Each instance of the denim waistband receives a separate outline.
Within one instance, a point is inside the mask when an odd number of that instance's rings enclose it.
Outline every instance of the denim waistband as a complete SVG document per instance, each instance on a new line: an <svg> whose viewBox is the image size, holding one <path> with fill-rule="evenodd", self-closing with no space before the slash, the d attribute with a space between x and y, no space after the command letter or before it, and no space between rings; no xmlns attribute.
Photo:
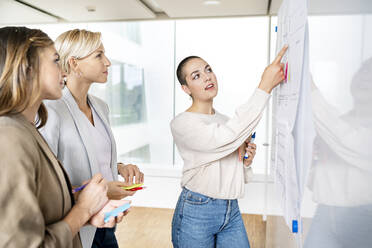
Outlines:
<svg viewBox="0 0 372 248"><path fill-rule="evenodd" d="M181 194L181 198L186 201L186 197L200 198L200 201L205 201L206 199L210 200L214 202L214 204L225 204L230 202L233 205L238 205L238 200L236 199L219 199L210 197L197 192L192 191L188 189L185 187L183 187L182 190Z"/></svg>

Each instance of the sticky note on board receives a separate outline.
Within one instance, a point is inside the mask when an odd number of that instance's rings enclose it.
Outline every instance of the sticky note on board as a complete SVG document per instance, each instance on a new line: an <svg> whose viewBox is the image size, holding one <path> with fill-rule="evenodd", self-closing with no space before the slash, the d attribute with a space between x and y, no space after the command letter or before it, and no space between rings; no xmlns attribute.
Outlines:
<svg viewBox="0 0 372 248"><path fill-rule="evenodd" d="M144 184L142 183L138 184L134 184L130 186L122 187L123 189L127 190L140 187Z"/></svg>
<svg viewBox="0 0 372 248"><path fill-rule="evenodd" d="M285 72L284 77L285 75L285 81L288 81L288 61L285 66Z"/></svg>
<svg viewBox="0 0 372 248"><path fill-rule="evenodd" d="M118 207L111 211L104 214L104 222L107 223L111 217L116 217L118 214L127 210L130 208L130 204L128 203L127 203L123 205Z"/></svg>

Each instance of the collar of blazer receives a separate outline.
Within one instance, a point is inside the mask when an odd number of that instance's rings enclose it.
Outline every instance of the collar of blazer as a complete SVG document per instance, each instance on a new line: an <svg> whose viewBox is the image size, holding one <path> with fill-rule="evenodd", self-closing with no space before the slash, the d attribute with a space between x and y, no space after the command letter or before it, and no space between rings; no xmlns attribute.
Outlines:
<svg viewBox="0 0 372 248"><path fill-rule="evenodd" d="M58 178L59 183L64 195L64 204L63 213L66 214L70 210L72 202L65 199L72 198L71 192L67 189L71 188L69 186L70 182L67 175L64 171L63 166L61 165L56 157L49 147L47 143L42 136L38 131L35 126L31 123L21 114L16 114L13 118L28 130L36 140L40 148L47 158L52 166Z"/></svg>
<svg viewBox="0 0 372 248"><path fill-rule="evenodd" d="M95 156L94 151L95 151L93 146L94 142L91 140L94 138L89 135L88 129L84 127L85 121L81 119L86 117L82 115L82 114L80 109L70 91L66 86L63 90L63 95L62 100L64 101L68 108L74 121L76 127L79 133L82 140L84 146L86 150L91 169L92 176L95 174L100 172L99 166ZM103 122L111 141L111 167L116 169L115 163L117 162L112 158L116 158L116 147L113 135L111 131L110 126L107 119L107 114L104 114L102 108L103 108L100 104L96 102L94 98L88 95L88 99L97 113L100 118ZM117 173L113 172L114 177L115 181L117 177Z"/></svg>

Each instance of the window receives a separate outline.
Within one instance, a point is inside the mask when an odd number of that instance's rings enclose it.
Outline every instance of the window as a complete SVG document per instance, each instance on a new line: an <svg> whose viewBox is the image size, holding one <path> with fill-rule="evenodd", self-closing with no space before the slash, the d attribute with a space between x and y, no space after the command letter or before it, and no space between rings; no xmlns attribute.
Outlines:
<svg viewBox="0 0 372 248"><path fill-rule="evenodd" d="M112 62L112 65L109 69L109 74L108 83L101 85L92 87L90 93L103 99L108 104L110 111L110 120L112 126L117 126L145 122L147 114L146 109L145 92L143 74L143 69L136 66L118 62Z"/></svg>
<svg viewBox="0 0 372 248"><path fill-rule="evenodd" d="M201 57L209 63L216 74L219 86L219 92L215 100L215 108L221 113L232 117L236 108L247 101L257 87L260 81L262 73L267 65L268 49L268 43L269 17L245 17L243 18L228 18L210 19L184 20L176 21L176 60L177 64L184 58L190 55L196 55ZM267 117L265 113L256 130L256 136L257 152L253 166L254 173L264 173L266 164L266 154L267 146L262 145L267 142ZM175 113L177 114L187 109L191 103L189 96L182 91L178 82L176 82L175 101ZM175 160L176 164L182 165L182 160L176 151Z"/></svg>
<svg viewBox="0 0 372 248"><path fill-rule="evenodd" d="M78 28L101 32L106 54L112 62L109 72L108 82L104 84L94 84L89 92L99 97L109 105L111 124L116 141L119 159L124 162L138 162L155 168L159 167L164 168L182 167L182 162L175 148L169 125L174 116L187 108L191 102L181 90L175 76L175 68L180 60L187 56L192 54L200 56L210 63L217 76L219 84L219 94L215 101L215 108L222 113L231 117L237 107L247 101L259 83L263 71L267 64L269 17L247 17L243 18L229 18L165 21L123 22L29 25L30 27L43 29L53 39L63 32L71 29ZM257 137L258 151L253 168L255 173L264 173L266 160L266 148L262 144L267 142L267 118L266 113L257 128Z"/></svg>

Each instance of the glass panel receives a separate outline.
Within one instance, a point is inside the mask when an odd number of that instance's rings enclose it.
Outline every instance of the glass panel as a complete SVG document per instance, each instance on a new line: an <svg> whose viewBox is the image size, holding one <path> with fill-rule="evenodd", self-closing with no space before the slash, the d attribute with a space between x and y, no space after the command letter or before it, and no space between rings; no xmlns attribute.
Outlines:
<svg viewBox="0 0 372 248"><path fill-rule="evenodd" d="M126 163L139 162L154 167L166 167L171 168L173 164L173 142L169 127L169 123L173 116L174 64L174 21L150 21L148 22L117 22L29 25L29 27L43 29L53 40L64 31L77 28L101 32L106 53L112 64L109 70L108 82L103 84L96 83L91 86L90 93L99 97L108 104L110 111L110 119L117 146L118 160Z"/></svg>

